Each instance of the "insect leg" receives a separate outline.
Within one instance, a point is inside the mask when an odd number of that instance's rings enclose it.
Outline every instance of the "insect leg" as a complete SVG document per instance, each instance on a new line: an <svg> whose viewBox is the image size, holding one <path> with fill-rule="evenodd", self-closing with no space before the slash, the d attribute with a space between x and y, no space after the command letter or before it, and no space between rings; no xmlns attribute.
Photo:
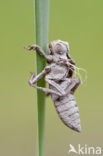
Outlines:
<svg viewBox="0 0 103 156"><path fill-rule="evenodd" d="M74 78L75 84L74 82L74 86L73 84L71 91L73 95L76 89L77 89L81 82L80 83L80 79L76 78Z"/></svg>
<svg viewBox="0 0 103 156"><path fill-rule="evenodd" d="M43 91L48 94L55 94L59 96L63 96L61 94L51 89L40 87L36 85L32 84L31 86L42 91Z"/></svg>
<svg viewBox="0 0 103 156"><path fill-rule="evenodd" d="M28 82L31 86L38 89L43 91L47 93L54 94L61 96L61 94L56 92L57 91L55 91L51 89L40 87L34 84L36 83L36 82L40 80L45 73L49 72L50 68L50 66L46 66L44 70L39 74L38 74L35 78L34 73L30 73L32 74L30 80Z"/></svg>
<svg viewBox="0 0 103 156"><path fill-rule="evenodd" d="M80 83L80 79L76 78L69 78L71 79L71 83L68 83L68 85L65 90L66 94L70 93L70 91L73 95L76 89L79 85ZM68 80L69 82L69 79Z"/></svg>
<svg viewBox="0 0 103 156"><path fill-rule="evenodd" d="M31 72L31 77L28 82L30 85L34 84L41 79L44 74L46 73L45 69L35 77L33 72L32 74Z"/></svg>
<svg viewBox="0 0 103 156"><path fill-rule="evenodd" d="M47 60L47 62L52 62L52 56L50 55L46 55L44 51L39 47L41 46L36 45L32 45L28 47L24 47L25 49L30 50L36 50L41 56Z"/></svg>
<svg viewBox="0 0 103 156"><path fill-rule="evenodd" d="M63 89L59 84L52 80L47 78L45 78L45 81L50 85L54 87L57 91L58 92L63 96L65 95L65 91Z"/></svg>

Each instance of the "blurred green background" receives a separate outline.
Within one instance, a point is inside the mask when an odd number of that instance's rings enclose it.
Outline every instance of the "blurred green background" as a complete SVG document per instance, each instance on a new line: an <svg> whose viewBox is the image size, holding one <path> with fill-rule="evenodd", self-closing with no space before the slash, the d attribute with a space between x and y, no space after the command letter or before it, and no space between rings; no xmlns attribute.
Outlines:
<svg viewBox="0 0 103 156"><path fill-rule="evenodd" d="M77 62L77 66L85 68L88 73L88 78L87 83L79 87L75 95L80 110L82 129L82 133L79 134L71 130L64 125L62 123L58 117L52 102L51 98L47 98L46 103L46 118L45 141L45 155L67 156L70 143L76 147L79 142L82 145L95 146L99 146L103 147L103 68L103 1L101 0L64 0L51 0L50 5L50 13L49 36L49 41L59 39L66 41L69 41L70 47L70 53L72 57ZM35 56L34 52L27 52L23 47L34 43L34 18L33 1L18 0L18 1L13 0L5 1L1 0L0 3L0 156L34 156L36 148L36 93L35 89L30 87L27 82L30 76L29 72L34 71L35 67L34 61Z"/></svg>

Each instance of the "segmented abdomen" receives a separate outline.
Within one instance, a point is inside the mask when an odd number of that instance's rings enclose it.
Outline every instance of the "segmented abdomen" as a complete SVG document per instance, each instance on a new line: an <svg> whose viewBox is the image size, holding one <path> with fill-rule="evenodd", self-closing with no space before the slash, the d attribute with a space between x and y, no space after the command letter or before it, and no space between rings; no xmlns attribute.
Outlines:
<svg viewBox="0 0 103 156"><path fill-rule="evenodd" d="M65 125L66 125L70 128L76 131L81 132L80 119L79 113L79 109L78 108L75 100L73 95L72 94L68 94L70 95L64 97L60 97L58 100L54 101L54 102L56 109L57 113L58 111L59 116Z"/></svg>

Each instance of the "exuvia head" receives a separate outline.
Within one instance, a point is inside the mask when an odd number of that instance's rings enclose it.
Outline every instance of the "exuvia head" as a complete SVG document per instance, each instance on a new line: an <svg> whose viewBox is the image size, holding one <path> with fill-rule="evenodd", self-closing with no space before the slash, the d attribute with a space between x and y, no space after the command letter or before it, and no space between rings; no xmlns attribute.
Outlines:
<svg viewBox="0 0 103 156"><path fill-rule="evenodd" d="M54 54L61 55L66 55L69 59L69 43L64 41L59 40L55 40L55 41L50 42L48 46L48 50L50 55L56 55Z"/></svg>

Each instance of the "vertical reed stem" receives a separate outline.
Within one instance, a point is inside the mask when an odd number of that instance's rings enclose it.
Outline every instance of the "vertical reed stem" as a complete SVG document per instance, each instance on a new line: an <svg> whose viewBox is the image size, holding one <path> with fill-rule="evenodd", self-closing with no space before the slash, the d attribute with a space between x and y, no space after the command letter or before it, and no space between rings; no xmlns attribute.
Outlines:
<svg viewBox="0 0 103 156"><path fill-rule="evenodd" d="M35 19L36 35L36 44L40 46L45 52L47 51L48 35L48 27L49 11L49 0L34 0L35 14ZM37 156L43 156L44 154L44 129L45 113L45 94L41 91L38 90L37 93L37 105L38 111L37 109L38 113L38 151ZM46 64L45 60L37 53L36 54L37 70L37 74L41 72L45 66ZM44 79L41 79L38 83L39 86L43 86L44 88L45 84Z"/></svg>

